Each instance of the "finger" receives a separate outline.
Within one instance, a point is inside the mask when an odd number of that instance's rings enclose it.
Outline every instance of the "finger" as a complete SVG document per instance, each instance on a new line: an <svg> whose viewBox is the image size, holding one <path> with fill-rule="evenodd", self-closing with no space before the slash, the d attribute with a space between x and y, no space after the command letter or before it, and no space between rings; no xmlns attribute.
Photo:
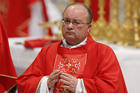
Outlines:
<svg viewBox="0 0 140 93"><path fill-rule="evenodd" d="M62 88L70 90L70 86L65 85L61 85Z"/></svg>
<svg viewBox="0 0 140 93"><path fill-rule="evenodd" d="M72 79L71 78L61 74L60 77L60 79L63 79L67 81L71 81Z"/></svg>
<svg viewBox="0 0 140 93"><path fill-rule="evenodd" d="M53 79L55 80L49 81L47 83L49 88L51 88L55 86L55 85L58 81L58 79Z"/></svg>
<svg viewBox="0 0 140 93"><path fill-rule="evenodd" d="M60 74L69 78L73 78L73 76L67 73L62 73Z"/></svg>
<svg viewBox="0 0 140 93"><path fill-rule="evenodd" d="M51 79L52 78L54 78L59 76L60 75L60 71L58 70L55 71L50 74Z"/></svg>
<svg viewBox="0 0 140 93"><path fill-rule="evenodd" d="M49 75L54 75L61 72L59 71L61 70L55 70Z"/></svg>
<svg viewBox="0 0 140 93"><path fill-rule="evenodd" d="M77 79L77 78L69 74L65 73L61 73L60 78L65 79L68 81L74 80Z"/></svg>
<svg viewBox="0 0 140 93"><path fill-rule="evenodd" d="M49 76L48 80L49 79L51 81L57 79L59 79L60 74L58 72L57 74Z"/></svg>
<svg viewBox="0 0 140 93"><path fill-rule="evenodd" d="M56 84L54 83L58 82L58 79L55 79L51 81L52 84Z"/></svg>
<svg viewBox="0 0 140 93"><path fill-rule="evenodd" d="M73 87L65 85L60 86L63 88L64 88L65 92L66 90L67 92L66 93L69 91L72 91L69 93L71 93L75 93L75 89Z"/></svg>
<svg viewBox="0 0 140 93"><path fill-rule="evenodd" d="M63 79L59 79L61 80L59 81L64 83L64 85L68 85L69 87L70 83L70 82Z"/></svg>

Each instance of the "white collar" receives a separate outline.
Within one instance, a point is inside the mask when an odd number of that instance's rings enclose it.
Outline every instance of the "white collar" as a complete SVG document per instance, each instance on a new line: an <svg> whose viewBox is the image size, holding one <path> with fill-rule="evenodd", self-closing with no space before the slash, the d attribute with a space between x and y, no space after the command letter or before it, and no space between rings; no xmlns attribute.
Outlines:
<svg viewBox="0 0 140 93"><path fill-rule="evenodd" d="M69 45L64 38L62 41L63 45L65 48L69 48L70 49L79 47L86 44L87 38L86 36L85 40L84 40L80 43L76 45Z"/></svg>

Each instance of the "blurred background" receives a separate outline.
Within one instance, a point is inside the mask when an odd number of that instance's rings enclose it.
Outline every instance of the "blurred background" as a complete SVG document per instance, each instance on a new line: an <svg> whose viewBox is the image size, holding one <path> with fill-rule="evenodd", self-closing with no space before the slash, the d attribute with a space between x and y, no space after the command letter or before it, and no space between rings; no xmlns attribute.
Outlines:
<svg viewBox="0 0 140 93"><path fill-rule="evenodd" d="M61 23L63 11L66 6L70 3L76 2L80 2L85 4L91 9L93 13L93 17L92 28L90 32L91 36L97 41L109 45L113 49L116 54L120 64L128 90L128 93L140 93L139 87L140 85L140 73L139 75L140 67L140 0L0 0L0 12L2 16L7 32L9 40L10 49L12 57L18 76L22 74L28 67L33 61L39 52L42 47L47 44L55 42L62 38L61 31Z"/></svg>

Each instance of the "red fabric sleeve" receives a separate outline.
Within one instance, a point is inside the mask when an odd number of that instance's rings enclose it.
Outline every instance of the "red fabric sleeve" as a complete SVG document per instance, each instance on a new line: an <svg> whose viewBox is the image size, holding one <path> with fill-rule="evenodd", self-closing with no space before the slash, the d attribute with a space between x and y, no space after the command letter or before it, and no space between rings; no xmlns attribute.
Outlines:
<svg viewBox="0 0 140 93"><path fill-rule="evenodd" d="M23 75L20 76L17 81L18 89L18 93L36 93L37 89L39 85L39 83L42 77L47 76L53 71L53 67L56 55L57 45L58 47L57 43L49 45L48 45L41 50L41 51L35 60L30 66L23 74ZM49 47L52 46L54 47Z"/></svg>
<svg viewBox="0 0 140 93"><path fill-rule="evenodd" d="M83 78L85 88L86 88L87 93L127 93L127 89L126 89L122 74L121 70L115 55L113 51L109 48L104 51L105 50L100 50L102 51L100 55L101 59L98 64L97 71L97 73L95 77L93 78Z"/></svg>

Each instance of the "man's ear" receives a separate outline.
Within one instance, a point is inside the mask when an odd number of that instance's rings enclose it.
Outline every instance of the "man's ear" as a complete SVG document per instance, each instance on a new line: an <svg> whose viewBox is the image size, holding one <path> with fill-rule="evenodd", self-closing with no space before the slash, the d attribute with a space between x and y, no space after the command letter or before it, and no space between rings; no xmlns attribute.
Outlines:
<svg viewBox="0 0 140 93"><path fill-rule="evenodd" d="M88 27L88 32L90 32L92 25L93 24L89 24Z"/></svg>

